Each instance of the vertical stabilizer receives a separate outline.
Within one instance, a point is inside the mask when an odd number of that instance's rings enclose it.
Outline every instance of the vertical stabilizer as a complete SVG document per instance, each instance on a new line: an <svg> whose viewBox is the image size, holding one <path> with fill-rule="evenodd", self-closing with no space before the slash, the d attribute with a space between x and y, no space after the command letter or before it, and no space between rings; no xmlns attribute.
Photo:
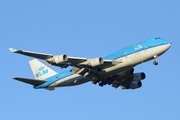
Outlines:
<svg viewBox="0 0 180 120"><path fill-rule="evenodd" d="M30 66L34 75L35 79L43 80L49 77L53 76L57 74L56 72L48 67L47 66L36 59L29 61Z"/></svg>

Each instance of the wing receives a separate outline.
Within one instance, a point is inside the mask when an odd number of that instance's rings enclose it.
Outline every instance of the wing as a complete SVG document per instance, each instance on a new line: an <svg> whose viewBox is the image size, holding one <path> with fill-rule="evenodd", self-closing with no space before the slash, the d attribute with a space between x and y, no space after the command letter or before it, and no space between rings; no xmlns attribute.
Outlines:
<svg viewBox="0 0 180 120"><path fill-rule="evenodd" d="M78 64L79 63L83 62L87 60L87 58L72 57L68 57L68 61L67 59L67 56L65 55L57 55L42 53L35 52L23 50L17 50L13 48L9 48L9 49L11 52L20 54L25 55L31 57L37 58L40 59L48 61L46 62L48 63L56 66L63 67L71 65L74 66Z"/></svg>
<svg viewBox="0 0 180 120"><path fill-rule="evenodd" d="M17 50L13 48L9 48L9 49L11 52L20 54L36 58L44 60L46 60L46 63L63 68L67 68L68 66L72 66L78 68L89 68L87 69L97 68L102 69L108 66L108 67L111 66L115 65L122 62L121 60L103 60L101 57L97 58L90 58L74 57L68 56L64 54L60 55L58 55L48 54L35 52L22 50Z"/></svg>
<svg viewBox="0 0 180 120"><path fill-rule="evenodd" d="M9 48L9 49L11 52L20 54L32 57L45 60L46 59L52 58L54 56L52 54L48 54L35 52L22 50L17 50L13 48Z"/></svg>

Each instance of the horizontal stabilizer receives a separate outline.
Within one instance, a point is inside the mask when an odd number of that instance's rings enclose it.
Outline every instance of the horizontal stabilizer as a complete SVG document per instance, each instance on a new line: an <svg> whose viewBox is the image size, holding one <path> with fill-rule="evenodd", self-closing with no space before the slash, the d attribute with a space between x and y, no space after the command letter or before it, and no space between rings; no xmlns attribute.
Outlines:
<svg viewBox="0 0 180 120"><path fill-rule="evenodd" d="M12 78L14 79L22 82L36 86L37 86L46 82L48 82L46 80L42 80L32 79L26 78L14 77L16 78Z"/></svg>

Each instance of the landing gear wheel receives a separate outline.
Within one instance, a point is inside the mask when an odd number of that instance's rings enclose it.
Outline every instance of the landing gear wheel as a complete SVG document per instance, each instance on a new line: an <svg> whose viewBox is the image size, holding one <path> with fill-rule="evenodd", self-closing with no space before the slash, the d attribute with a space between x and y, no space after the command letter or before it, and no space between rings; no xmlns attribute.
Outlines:
<svg viewBox="0 0 180 120"><path fill-rule="evenodd" d="M97 84L97 82L96 81L92 81L92 84Z"/></svg>
<svg viewBox="0 0 180 120"><path fill-rule="evenodd" d="M158 65L157 59L158 57L156 54L154 57L154 62L153 63L154 65Z"/></svg>
<svg viewBox="0 0 180 120"><path fill-rule="evenodd" d="M92 83L95 84L99 83L100 81L98 77L99 76L96 76L92 77Z"/></svg>
<svg viewBox="0 0 180 120"><path fill-rule="evenodd" d="M112 87L116 88L120 87L118 85L113 83L112 86Z"/></svg>
<svg viewBox="0 0 180 120"><path fill-rule="evenodd" d="M103 87L103 83L99 83L99 86Z"/></svg>
<svg viewBox="0 0 180 120"><path fill-rule="evenodd" d="M153 62L154 65L158 65L158 62L156 61Z"/></svg>

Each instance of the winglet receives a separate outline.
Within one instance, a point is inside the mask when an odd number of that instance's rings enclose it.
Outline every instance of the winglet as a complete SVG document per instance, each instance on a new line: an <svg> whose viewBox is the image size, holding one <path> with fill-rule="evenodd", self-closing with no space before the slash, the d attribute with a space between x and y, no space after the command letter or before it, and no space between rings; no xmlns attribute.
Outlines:
<svg viewBox="0 0 180 120"><path fill-rule="evenodd" d="M19 50L17 50L13 48L9 48L10 51L14 53L18 51Z"/></svg>

